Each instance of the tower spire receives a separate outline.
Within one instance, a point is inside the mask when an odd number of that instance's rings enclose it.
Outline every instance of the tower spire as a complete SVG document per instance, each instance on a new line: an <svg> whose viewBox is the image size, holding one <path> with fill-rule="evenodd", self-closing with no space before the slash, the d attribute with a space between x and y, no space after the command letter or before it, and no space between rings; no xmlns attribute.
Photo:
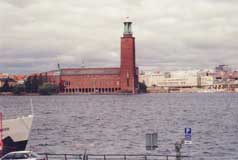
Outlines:
<svg viewBox="0 0 238 160"><path fill-rule="evenodd" d="M126 19L124 23L124 31L123 35L126 36L132 36L132 26L131 28L132 24L132 23L129 19L129 17L126 17Z"/></svg>

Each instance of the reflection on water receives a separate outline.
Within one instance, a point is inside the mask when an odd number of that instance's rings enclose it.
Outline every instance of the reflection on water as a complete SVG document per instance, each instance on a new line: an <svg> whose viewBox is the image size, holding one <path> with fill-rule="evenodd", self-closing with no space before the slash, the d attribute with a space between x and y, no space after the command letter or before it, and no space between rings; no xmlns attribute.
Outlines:
<svg viewBox="0 0 238 160"><path fill-rule="evenodd" d="M174 143L183 137L184 127L191 127L193 130L192 145L185 145L182 151L199 159L202 157L206 159L213 157L212 159L219 159L223 157L227 159L238 159L238 94L219 94L146 94L129 96L127 95L90 95L68 96L40 96L32 97L34 106L35 117L28 147L38 152L73 153L83 153L86 148L89 153L146 153L145 148L145 134L149 132L158 132L159 143L159 149L153 153L174 153ZM0 97L0 109L6 118L29 114L31 112L30 103L30 97Z"/></svg>

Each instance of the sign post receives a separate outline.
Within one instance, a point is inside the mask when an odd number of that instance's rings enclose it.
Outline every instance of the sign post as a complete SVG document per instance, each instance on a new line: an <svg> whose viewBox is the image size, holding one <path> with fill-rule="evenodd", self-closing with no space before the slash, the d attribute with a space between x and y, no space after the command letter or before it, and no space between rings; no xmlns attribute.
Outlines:
<svg viewBox="0 0 238 160"><path fill-rule="evenodd" d="M158 148L158 134L156 133L147 133L146 136L146 150L156 150L154 149Z"/></svg>
<svg viewBox="0 0 238 160"><path fill-rule="evenodd" d="M190 128L185 128L184 133L185 137L184 140L184 144L192 144L192 129Z"/></svg>

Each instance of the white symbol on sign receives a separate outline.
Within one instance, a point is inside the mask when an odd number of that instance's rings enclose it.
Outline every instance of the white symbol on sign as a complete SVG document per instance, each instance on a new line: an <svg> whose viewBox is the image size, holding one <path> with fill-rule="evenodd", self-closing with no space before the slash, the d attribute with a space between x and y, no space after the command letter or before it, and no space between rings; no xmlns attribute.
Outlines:
<svg viewBox="0 0 238 160"><path fill-rule="evenodd" d="M192 129L190 128L185 128L185 135L191 135L192 131Z"/></svg>

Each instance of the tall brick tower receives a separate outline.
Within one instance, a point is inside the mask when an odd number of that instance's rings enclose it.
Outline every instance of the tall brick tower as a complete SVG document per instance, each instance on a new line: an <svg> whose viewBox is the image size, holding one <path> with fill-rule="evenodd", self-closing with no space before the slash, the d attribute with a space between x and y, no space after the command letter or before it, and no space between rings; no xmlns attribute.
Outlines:
<svg viewBox="0 0 238 160"><path fill-rule="evenodd" d="M124 23L124 30L123 37L121 37L121 61L120 72L121 90L122 92L135 93L137 92L138 80L136 70L137 70L135 64L135 38L133 37L132 30L132 26L131 28L132 22L128 21L127 21L125 22Z"/></svg>

